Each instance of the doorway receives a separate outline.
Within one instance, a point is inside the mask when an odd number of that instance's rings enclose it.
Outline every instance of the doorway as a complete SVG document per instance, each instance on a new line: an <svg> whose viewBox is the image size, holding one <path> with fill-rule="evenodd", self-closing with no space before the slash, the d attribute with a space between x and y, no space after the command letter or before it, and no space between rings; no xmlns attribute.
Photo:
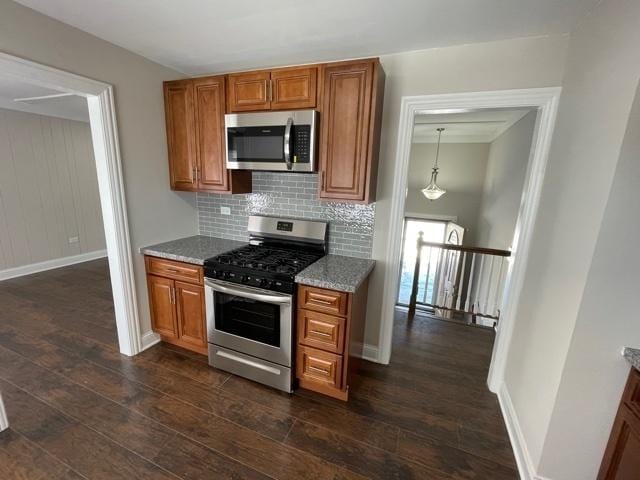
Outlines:
<svg viewBox="0 0 640 480"><path fill-rule="evenodd" d="M20 82L55 91L61 96L72 95L85 98L88 107L91 136L97 174L100 203L104 224L104 232L117 328L119 351L126 355L134 355L141 351L141 341L139 329L131 250L118 139L113 92L112 86L107 84L56 69L0 52L0 70L4 76L15 82Z"/></svg>
<svg viewBox="0 0 640 480"><path fill-rule="evenodd" d="M532 89L406 97L402 99L398 137L396 168L394 174L394 188L391 201L391 218L386 263L391 272L399 272L401 265L404 224L404 215L407 199L407 186L411 148L413 141L415 117L421 114L459 113L487 109L514 108L527 108L537 110L537 116L518 214L511 251L517 254L512 262L508 263L505 274L501 321L496 333L488 379L488 385L493 392L497 392L502 382L504 371L504 364L512 330L517 305L526 267L526 262L533 229L560 92L560 88ZM385 277L382 325L379 338L380 352L379 358L382 363L389 363L391 355L393 324L400 278L397 273Z"/></svg>

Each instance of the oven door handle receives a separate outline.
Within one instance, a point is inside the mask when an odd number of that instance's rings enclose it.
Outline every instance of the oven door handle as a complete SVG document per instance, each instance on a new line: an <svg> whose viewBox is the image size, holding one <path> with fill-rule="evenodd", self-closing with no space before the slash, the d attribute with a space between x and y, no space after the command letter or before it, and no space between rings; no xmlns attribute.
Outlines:
<svg viewBox="0 0 640 480"><path fill-rule="evenodd" d="M251 299L273 304L292 304L291 296L285 295L270 295L258 293L247 289L236 287L230 287L209 281L205 280L206 285L210 287L212 290L227 294L240 296Z"/></svg>
<svg viewBox="0 0 640 480"><path fill-rule="evenodd" d="M286 124L284 135L284 159L288 170L292 170L291 153L291 131L293 123L293 118L289 117Z"/></svg>

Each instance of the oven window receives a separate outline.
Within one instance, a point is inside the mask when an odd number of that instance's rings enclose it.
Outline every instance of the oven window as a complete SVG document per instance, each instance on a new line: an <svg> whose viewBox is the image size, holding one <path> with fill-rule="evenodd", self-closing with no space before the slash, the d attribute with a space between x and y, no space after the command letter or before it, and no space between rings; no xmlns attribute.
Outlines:
<svg viewBox="0 0 640 480"><path fill-rule="evenodd" d="M230 160L241 162L284 162L284 133L285 127L281 126L268 126L266 127L236 127L227 129L229 156Z"/></svg>
<svg viewBox="0 0 640 480"><path fill-rule="evenodd" d="M280 306L215 291L214 297L215 319L215 328L221 331L269 345L280 347Z"/></svg>

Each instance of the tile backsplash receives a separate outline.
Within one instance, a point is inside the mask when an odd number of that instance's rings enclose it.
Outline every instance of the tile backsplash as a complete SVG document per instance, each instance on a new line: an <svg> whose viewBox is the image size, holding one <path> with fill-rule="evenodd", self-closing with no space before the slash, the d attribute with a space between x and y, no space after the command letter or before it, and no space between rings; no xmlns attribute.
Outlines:
<svg viewBox="0 0 640 480"><path fill-rule="evenodd" d="M320 202L318 198L318 174L253 172L253 193L230 195L203 193L197 193L198 222L200 234L244 241L248 240L247 230L248 216L255 214L328 221L330 225L329 236L329 253L370 259L372 250L375 204L364 205L351 203ZM223 215L220 207L228 207L231 215Z"/></svg>

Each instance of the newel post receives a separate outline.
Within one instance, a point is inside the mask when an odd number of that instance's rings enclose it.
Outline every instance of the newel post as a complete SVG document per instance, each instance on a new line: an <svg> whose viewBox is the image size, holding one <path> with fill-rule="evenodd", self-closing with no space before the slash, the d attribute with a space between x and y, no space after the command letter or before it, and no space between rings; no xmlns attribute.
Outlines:
<svg viewBox="0 0 640 480"><path fill-rule="evenodd" d="M408 320L412 321L415 315L417 297L419 280L421 259L421 255L423 244L423 233L421 230L418 235L416 246L416 260L414 270L413 280L408 312Z"/></svg>

